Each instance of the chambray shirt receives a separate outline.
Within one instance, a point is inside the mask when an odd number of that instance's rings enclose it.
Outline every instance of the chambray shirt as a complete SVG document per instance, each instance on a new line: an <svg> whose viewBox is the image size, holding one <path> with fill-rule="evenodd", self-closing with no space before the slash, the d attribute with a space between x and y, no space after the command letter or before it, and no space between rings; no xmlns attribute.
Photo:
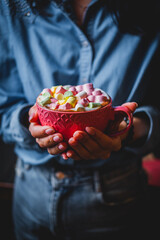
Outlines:
<svg viewBox="0 0 160 240"><path fill-rule="evenodd" d="M17 1L17 14L11 14L7 0L1 0L0 7L0 133L5 143L14 143L16 154L26 163L37 165L47 162L51 159L57 163L68 165L88 167L102 166L107 163L112 165L127 164L139 155L142 156L149 152L154 151L160 144L160 92L158 83L160 80L160 34L139 36L120 32L117 26L114 22L105 5L104 1L96 0L92 0L85 14L82 28L79 28L76 24L74 15L60 7L52 1L43 14L37 13L31 10L25 0ZM64 160L58 155L54 156L50 155L46 150L40 148L31 135L28 129L24 126L22 121L24 113L35 103L37 97L43 88L49 88L55 85L76 85L92 82L94 86L102 89L112 97L114 107L129 101L136 101L139 106L135 114L145 114L149 117L150 123L150 129L147 140L141 148L123 148L120 152L113 154L108 160L84 161L74 162L73 159Z"/></svg>

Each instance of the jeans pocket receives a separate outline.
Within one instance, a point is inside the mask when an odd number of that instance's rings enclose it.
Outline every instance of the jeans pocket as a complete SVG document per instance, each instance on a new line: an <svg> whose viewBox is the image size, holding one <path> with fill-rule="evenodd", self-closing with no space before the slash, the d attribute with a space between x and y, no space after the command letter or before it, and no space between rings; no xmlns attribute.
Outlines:
<svg viewBox="0 0 160 240"><path fill-rule="evenodd" d="M104 200L106 204L111 205L118 205L134 201L139 198L143 195L145 186L145 182L143 180L142 182L143 176L143 172L136 168L134 168L122 174L119 173L112 178L108 177L107 173L101 176L101 184L103 200Z"/></svg>

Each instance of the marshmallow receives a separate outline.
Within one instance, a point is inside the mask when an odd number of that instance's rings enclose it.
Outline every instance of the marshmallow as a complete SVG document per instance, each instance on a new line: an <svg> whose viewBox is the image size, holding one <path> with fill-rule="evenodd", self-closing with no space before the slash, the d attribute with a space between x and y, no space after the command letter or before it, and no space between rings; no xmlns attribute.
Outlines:
<svg viewBox="0 0 160 240"><path fill-rule="evenodd" d="M51 90L53 96L56 90L57 86L53 86L52 85Z"/></svg>
<svg viewBox="0 0 160 240"><path fill-rule="evenodd" d="M39 96L39 101L40 105L44 106L45 105L51 102L50 101L51 96L49 92L46 92L44 93L43 94Z"/></svg>
<svg viewBox="0 0 160 240"><path fill-rule="evenodd" d="M47 92L51 95L52 93L50 89L49 88L45 88L44 90L43 88L42 95Z"/></svg>
<svg viewBox="0 0 160 240"><path fill-rule="evenodd" d="M90 102L95 102L95 97L96 96L90 95L87 97Z"/></svg>
<svg viewBox="0 0 160 240"><path fill-rule="evenodd" d="M63 87L64 89L69 90L69 88L72 86L70 85L64 85Z"/></svg>
<svg viewBox="0 0 160 240"><path fill-rule="evenodd" d="M83 86L82 85L78 85L75 87L77 92L79 92L83 90Z"/></svg>
<svg viewBox="0 0 160 240"><path fill-rule="evenodd" d="M102 107L101 106L101 104L99 103L90 102L88 106L90 108Z"/></svg>
<svg viewBox="0 0 160 240"><path fill-rule="evenodd" d="M64 99L62 100L58 100L59 105L62 105L66 103L66 100Z"/></svg>
<svg viewBox="0 0 160 240"><path fill-rule="evenodd" d="M55 91L56 95L57 94L59 93L64 94L67 90L62 87L63 86L58 86Z"/></svg>
<svg viewBox="0 0 160 240"><path fill-rule="evenodd" d="M78 93L77 92L76 96L78 100L82 99L87 97L87 93L84 91L82 91Z"/></svg>
<svg viewBox="0 0 160 240"><path fill-rule="evenodd" d="M77 103L75 107L75 111L82 112L80 111L85 111L85 109L83 105L79 103Z"/></svg>
<svg viewBox="0 0 160 240"><path fill-rule="evenodd" d="M63 100L64 99L64 95L61 93L56 94L55 92L54 97L58 100Z"/></svg>
<svg viewBox="0 0 160 240"><path fill-rule="evenodd" d="M48 107L53 110L56 109L58 109L59 105L58 102L56 102L54 103L48 104L47 108Z"/></svg>
<svg viewBox="0 0 160 240"><path fill-rule="evenodd" d="M95 98L95 102L98 103L98 102L101 103L107 101L108 101L107 97L103 95L97 95Z"/></svg>
<svg viewBox="0 0 160 240"><path fill-rule="evenodd" d="M71 109L72 107L70 103L66 102L65 104L59 106L59 109L64 110Z"/></svg>
<svg viewBox="0 0 160 240"><path fill-rule="evenodd" d="M85 107L87 107L89 103L89 102L87 98L82 98L84 99L80 99L78 102L78 104L80 104L84 106Z"/></svg>
<svg viewBox="0 0 160 240"><path fill-rule="evenodd" d="M51 89L47 88L44 89L38 97L37 100L41 105L53 110L56 109L64 110L77 111L89 111L97 109L106 105L110 103L110 99L109 95L99 88L94 88L92 83L87 83L87 84L75 86L69 85L61 86L63 85L53 86L52 85Z"/></svg>
<svg viewBox="0 0 160 240"><path fill-rule="evenodd" d="M83 90L87 92L87 91L92 90L93 92L94 88L92 83L87 83L83 85Z"/></svg>
<svg viewBox="0 0 160 240"><path fill-rule="evenodd" d="M68 98L74 95L73 94L71 91L66 91L64 94L64 98Z"/></svg>
<svg viewBox="0 0 160 240"><path fill-rule="evenodd" d="M89 89L84 90L86 91L88 96L91 95L92 95L93 90Z"/></svg>
<svg viewBox="0 0 160 240"><path fill-rule="evenodd" d="M100 90L94 90L92 93L92 95L97 96L98 95L102 95L102 91Z"/></svg>
<svg viewBox="0 0 160 240"><path fill-rule="evenodd" d="M73 95L73 98L72 96L67 99L67 103L68 103L73 107L75 107L76 103L76 99Z"/></svg>
<svg viewBox="0 0 160 240"><path fill-rule="evenodd" d="M54 103L58 101L56 98L51 97L50 99L52 104L53 103Z"/></svg>
<svg viewBox="0 0 160 240"><path fill-rule="evenodd" d="M77 91L75 87L73 86L69 88L69 92L70 90L75 96L77 92Z"/></svg>

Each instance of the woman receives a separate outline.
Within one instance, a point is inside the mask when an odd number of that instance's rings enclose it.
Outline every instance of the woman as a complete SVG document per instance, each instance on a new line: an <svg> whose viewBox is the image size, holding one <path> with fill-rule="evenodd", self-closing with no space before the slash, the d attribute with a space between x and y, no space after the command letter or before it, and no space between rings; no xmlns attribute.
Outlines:
<svg viewBox="0 0 160 240"><path fill-rule="evenodd" d="M124 237L134 229L138 229L139 224L142 220L147 181L141 166L141 160L144 155L158 148L160 141L160 118L157 82L159 75L159 49L160 45L157 22L159 10L159 4L144 8L146 12L142 15L144 1L110 1L104 0L42 1L9 1L5 0L1 2L0 27L0 43L1 47L0 60L1 70L0 77L1 81L0 98L1 134L5 142L11 142L15 144L15 151L19 159L17 163L14 196L13 213L16 235L17 239L75 239L112 239L120 235ZM63 140L63 136L50 127L40 125L34 103L42 89L56 85L78 85L92 82L94 86L102 89L112 97L114 106L124 104L134 113L133 126L129 132L120 137L112 138L96 129L88 127L85 131L77 131L67 143ZM150 19L154 25L147 21L148 11L153 15ZM123 128L125 124L124 120L118 128Z"/></svg>

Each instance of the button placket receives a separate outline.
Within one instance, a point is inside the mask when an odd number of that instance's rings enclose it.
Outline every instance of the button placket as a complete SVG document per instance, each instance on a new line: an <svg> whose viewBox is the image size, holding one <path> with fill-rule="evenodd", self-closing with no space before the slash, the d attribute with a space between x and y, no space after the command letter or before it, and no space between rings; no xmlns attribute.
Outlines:
<svg viewBox="0 0 160 240"><path fill-rule="evenodd" d="M91 46L89 42L84 35L81 35L81 46L82 44L81 50L80 67L80 78L82 83L84 84L88 82L89 82L90 74L91 70L92 54L92 50Z"/></svg>

